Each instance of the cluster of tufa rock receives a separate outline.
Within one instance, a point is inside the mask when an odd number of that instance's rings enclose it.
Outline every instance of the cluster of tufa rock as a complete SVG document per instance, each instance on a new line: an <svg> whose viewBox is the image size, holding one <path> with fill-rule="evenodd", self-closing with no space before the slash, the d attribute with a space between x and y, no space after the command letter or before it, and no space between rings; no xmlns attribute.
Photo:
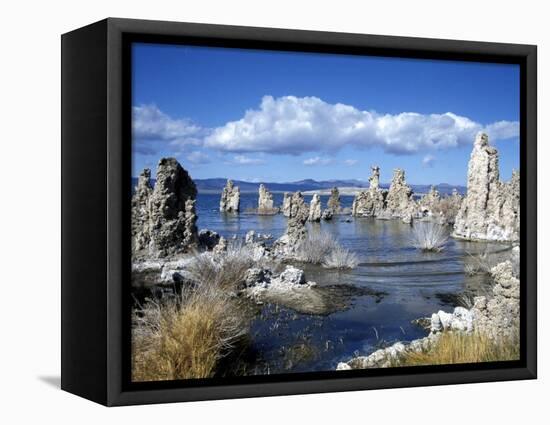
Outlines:
<svg viewBox="0 0 550 425"><path fill-rule="evenodd" d="M340 195L339 190L336 186L331 189L331 193L327 204L327 209L331 211L333 215L339 214L341 210Z"/></svg>
<svg viewBox="0 0 550 425"><path fill-rule="evenodd" d="M376 166L371 167L372 173L371 177L369 179L369 187L368 191L362 191L355 196L352 206L352 216L373 217L378 217L383 213L385 206L385 199L388 191L383 191L379 186L380 167Z"/></svg>
<svg viewBox="0 0 550 425"><path fill-rule="evenodd" d="M410 222L417 211L417 206L413 198L413 192L410 186L406 183L404 170L400 169L395 169L388 193L386 199L386 206L385 213L392 218L401 218L406 222Z"/></svg>
<svg viewBox="0 0 550 425"><path fill-rule="evenodd" d="M310 203L309 214L309 218L308 216L309 221L314 222L320 222L322 215L321 203L321 199L319 195L318 194L314 194Z"/></svg>
<svg viewBox="0 0 550 425"><path fill-rule="evenodd" d="M285 234L275 242L279 251L285 254L293 253L297 247L307 236L307 232L306 223L310 215L310 209L305 202L305 201L301 192L297 192L288 197L285 192L285 215L288 213L287 229Z"/></svg>
<svg viewBox="0 0 550 425"><path fill-rule="evenodd" d="M498 152L494 147L489 145L488 135L480 132L476 137L468 168L467 194L462 204L455 220L453 236L471 240L519 241L520 201L519 173L515 170L511 179L507 184L500 181L499 174Z"/></svg>
<svg viewBox="0 0 550 425"><path fill-rule="evenodd" d="M240 210L240 190L238 186L235 186L232 180L228 179L226 185L223 190L221 195L220 204L220 211L227 213L238 213Z"/></svg>
<svg viewBox="0 0 550 425"><path fill-rule="evenodd" d="M135 256L147 256L157 258L171 256L189 251L197 247L198 241L196 223L195 200L197 193L196 187L189 175L174 158L163 158L158 162L156 183L153 189L150 182L150 169L145 169L140 175L132 200L132 250Z"/></svg>
<svg viewBox="0 0 550 425"><path fill-rule="evenodd" d="M274 205L273 196L271 192L261 183L259 187L258 208L258 214L274 214L278 213L278 209Z"/></svg>

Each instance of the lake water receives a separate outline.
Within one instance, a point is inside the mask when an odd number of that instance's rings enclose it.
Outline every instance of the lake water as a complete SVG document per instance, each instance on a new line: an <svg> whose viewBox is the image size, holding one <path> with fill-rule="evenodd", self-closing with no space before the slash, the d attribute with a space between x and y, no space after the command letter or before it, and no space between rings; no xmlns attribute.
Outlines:
<svg viewBox="0 0 550 425"><path fill-rule="evenodd" d="M368 218L353 218L349 223L349 216L336 216L333 221L309 224L311 231L329 231L343 246L357 253L361 259L360 265L351 271L341 272L332 271L316 266L296 265L305 271L307 280L317 282L320 288L329 288L339 285L366 291L342 291L342 287L333 288L335 296L346 298L347 307L327 315L304 314L276 305L264 304L252 324L252 346L255 358L248 373L266 374L324 370L333 370L339 361L348 360L355 355L367 355L383 346L399 340L408 341L425 336L427 331L411 322L415 319L426 317L439 310L452 311L457 302L454 296L467 292L475 295L487 293L492 286L487 274L466 275L464 269L465 263L474 261L471 255L487 250L498 251L508 247L502 245L460 241L451 238L442 252L429 254L411 247L411 227L398 220L385 221ZM257 207L257 194L243 193L241 197L241 215L228 215L219 213L219 194L199 194L197 199L198 229L209 228L228 238L235 234L243 236L250 230L279 237L285 232L287 219L281 214L270 216L260 216L244 211ZM351 207L353 196L341 196L342 207ZM274 194L275 205L281 205L283 194ZM329 196L321 196L324 209ZM312 198L305 195L307 203Z"/></svg>

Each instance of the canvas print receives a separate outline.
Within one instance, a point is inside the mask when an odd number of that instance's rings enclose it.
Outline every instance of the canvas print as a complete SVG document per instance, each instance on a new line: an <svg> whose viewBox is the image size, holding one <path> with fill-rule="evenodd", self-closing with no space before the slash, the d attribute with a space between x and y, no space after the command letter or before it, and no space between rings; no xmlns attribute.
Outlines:
<svg viewBox="0 0 550 425"><path fill-rule="evenodd" d="M161 44L136 43L132 45L131 376L133 382L187 380L332 371L429 365L484 363L519 359L520 100L519 65Z"/></svg>

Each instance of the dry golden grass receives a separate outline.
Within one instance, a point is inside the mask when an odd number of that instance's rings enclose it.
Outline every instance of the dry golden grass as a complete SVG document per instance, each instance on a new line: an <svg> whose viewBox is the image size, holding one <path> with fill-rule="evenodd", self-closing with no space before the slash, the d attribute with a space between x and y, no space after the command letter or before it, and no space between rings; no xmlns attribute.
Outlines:
<svg viewBox="0 0 550 425"><path fill-rule="evenodd" d="M480 333L467 334L456 332L444 332L430 350L417 353L408 353L399 359L397 366L439 365L448 364L474 363L500 361L515 360L519 360L519 340L515 338L500 339L499 341L492 340L485 335Z"/></svg>
<svg viewBox="0 0 550 425"><path fill-rule="evenodd" d="M181 295L174 300L159 302L150 301L140 311L136 313L132 345L132 359L133 363L132 376L134 381L168 380L208 378L216 374L220 360L230 353L242 340L247 333L247 322L236 301L220 289L210 285L204 286Z"/></svg>

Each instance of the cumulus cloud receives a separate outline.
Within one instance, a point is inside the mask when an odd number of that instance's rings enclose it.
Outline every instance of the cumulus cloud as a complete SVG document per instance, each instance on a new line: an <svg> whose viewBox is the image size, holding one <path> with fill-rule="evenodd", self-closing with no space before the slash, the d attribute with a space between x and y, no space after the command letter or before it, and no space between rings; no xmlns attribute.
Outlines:
<svg viewBox="0 0 550 425"><path fill-rule="evenodd" d="M267 162L263 159L259 158L254 158L248 157L244 155L236 155L230 160L225 162L229 164L240 165L261 165L266 163Z"/></svg>
<svg viewBox="0 0 550 425"><path fill-rule="evenodd" d="M303 163L304 165L309 166L328 165L334 162L331 158L324 158L317 156L315 157L309 158L304 160Z"/></svg>
<svg viewBox="0 0 550 425"><path fill-rule="evenodd" d="M427 154L429 155L424 156L423 160L422 161L422 165L425 167L431 167L433 166L436 159L433 155Z"/></svg>
<svg viewBox="0 0 550 425"><path fill-rule="evenodd" d="M387 153L400 154L413 154L421 151L453 148L462 145L471 145L477 131L487 131L493 141L515 137L519 135L519 126L517 122L501 121L485 126L468 118L449 112L441 114L421 114L413 112L405 112L398 114L380 114L374 111L364 111L345 104L329 104L316 97L301 97L288 96L277 98L264 95L258 109L248 110L241 119L229 122L215 129L203 139L206 146L223 151L244 153L249 152L259 152L293 154L322 151L333 152L348 144L360 147L382 147Z"/></svg>
<svg viewBox="0 0 550 425"><path fill-rule="evenodd" d="M186 156L187 160L192 163L197 165L210 163L211 162L210 158L206 153L199 151L193 151Z"/></svg>
<svg viewBox="0 0 550 425"><path fill-rule="evenodd" d="M174 146L193 145L201 145L206 130L186 119L174 119L162 111L155 105L141 105L133 107L132 128L134 143L140 146L146 146L150 149L155 149L152 147L154 142L168 142Z"/></svg>
<svg viewBox="0 0 550 425"><path fill-rule="evenodd" d="M348 166L353 166L357 165L359 161L355 159L346 159L348 160L344 160L344 164Z"/></svg>

